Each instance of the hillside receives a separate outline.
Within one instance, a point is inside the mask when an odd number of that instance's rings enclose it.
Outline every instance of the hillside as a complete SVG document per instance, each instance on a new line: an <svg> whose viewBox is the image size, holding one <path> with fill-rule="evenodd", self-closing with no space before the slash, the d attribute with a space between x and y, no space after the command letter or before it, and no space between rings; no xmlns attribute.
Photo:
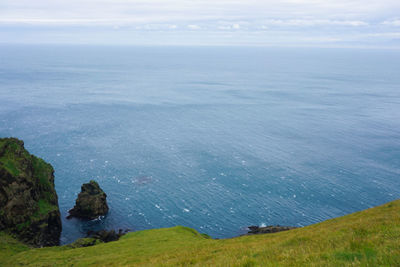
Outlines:
<svg viewBox="0 0 400 267"><path fill-rule="evenodd" d="M400 266L400 201L398 200L381 206L302 228L273 234L246 236L222 240L209 239L192 229L180 226L171 228L149 230L130 233L122 237L119 241L101 244L95 246L82 248L55 247L36 249L31 249L21 244L4 234L0 234L0 261L2 266L30 265L35 266L122 266L126 265L169 266L203 265L216 266L347 266Z"/></svg>

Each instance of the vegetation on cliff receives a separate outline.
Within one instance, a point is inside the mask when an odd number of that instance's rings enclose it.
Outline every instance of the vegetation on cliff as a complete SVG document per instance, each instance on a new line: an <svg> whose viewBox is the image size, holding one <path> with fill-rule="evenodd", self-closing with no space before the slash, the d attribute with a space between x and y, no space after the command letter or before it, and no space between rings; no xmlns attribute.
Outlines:
<svg viewBox="0 0 400 267"><path fill-rule="evenodd" d="M98 244L94 246L74 248L68 246L37 249L30 249L4 235L0 235L0 261L5 266L25 265L38 266L183 266L191 265L206 266L400 266L400 201L395 201L381 206L302 228L270 234L253 235L221 240L209 239L192 229L180 226L171 228L149 230L129 233L121 237L119 241Z"/></svg>
<svg viewBox="0 0 400 267"><path fill-rule="evenodd" d="M51 165L47 163L43 160L30 154L24 147L23 141L13 138L0 138L0 229L12 234L25 243L35 246L47 246L58 245L61 232L61 222L57 195L54 186L54 171Z"/></svg>

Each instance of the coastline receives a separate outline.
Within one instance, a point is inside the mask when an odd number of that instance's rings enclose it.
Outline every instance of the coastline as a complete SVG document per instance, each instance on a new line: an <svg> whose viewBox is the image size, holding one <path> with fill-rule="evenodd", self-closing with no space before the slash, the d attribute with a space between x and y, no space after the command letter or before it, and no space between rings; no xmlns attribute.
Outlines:
<svg viewBox="0 0 400 267"><path fill-rule="evenodd" d="M0 251L0 259L5 267L12 264L20 264L36 266L46 266L50 265L67 266L74 264L89 266L141 266L145 265L160 266L194 265L265 266L302 266L312 264L320 266L374 265L395 265L400 261L398 237L400 237L400 199L383 205L293 230L270 234L244 236L228 239L215 240L203 236L193 229L180 226L175 227L140 231L126 234L118 241L80 248L54 247L39 249L30 249L3 235L0 236L0 248L7 248Z"/></svg>

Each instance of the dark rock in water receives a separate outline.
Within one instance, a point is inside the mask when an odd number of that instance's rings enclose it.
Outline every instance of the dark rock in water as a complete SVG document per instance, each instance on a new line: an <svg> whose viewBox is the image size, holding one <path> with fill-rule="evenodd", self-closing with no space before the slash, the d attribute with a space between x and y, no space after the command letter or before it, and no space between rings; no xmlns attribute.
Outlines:
<svg viewBox="0 0 400 267"><path fill-rule="evenodd" d="M54 171L51 165L47 163L43 160L32 155L25 149L23 141L13 138L0 138L0 231L6 231L12 234L23 242L36 247L58 245L62 228L58 203L58 199L54 185Z"/></svg>
<svg viewBox="0 0 400 267"><path fill-rule="evenodd" d="M93 238L97 240L99 240L103 242L109 242L118 240L118 239L129 231L128 229L126 230L119 229L118 233L114 230L101 230L96 232L90 231L87 234L88 237Z"/></svg>
<svg viewBox="0 0 400 267"><path fill-rule="evenodd" d="M249 229L248 234L259 234L274 233L278 232L285 231L297 228L298 227L281 226L277 225L275 226L268 226L264 227L254 226L249 226L248 229Z"/></svg>
<svg viewBox="0 0 400 267"><path fill-rule="evenodd" d="M106 200L107 195L104 192L100 187L97 182L91 180L90 182L82 185L81 190L76 201L74 208L69 211L69 215L67 218L75 217L92 220L101 216L106 215L109 209Z"/></svg>
<svg viewBox="0 0 400 267"><path fill-rule="evenodd" d="M119 240L119 238L128 232L129 232L129 229L124 230L120 229L117 233L115 230L104 230L93 232L95 231L89 231L86 238L81 238L72 243L66 246L73 248L76 248L92 246L103 243L105 243Z"/></svg>
<svg viewBox="0 0 400 267"><path fill-rule="evenodd" d="M81 238L79 239L78 239L74 242L66 246L73 248L76 248L92 246L102 243L100 240L93 238Z"/></svg>

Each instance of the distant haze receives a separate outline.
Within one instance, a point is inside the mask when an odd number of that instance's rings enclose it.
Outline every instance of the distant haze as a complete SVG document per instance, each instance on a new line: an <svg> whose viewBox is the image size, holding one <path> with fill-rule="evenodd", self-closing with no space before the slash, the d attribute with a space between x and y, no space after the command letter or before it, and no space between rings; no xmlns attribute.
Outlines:
<svg viewBox="0 0 400 267"><path fill-rule="evenodd" d="M0 43L36 44L41 43L54 44L151 45L250 45L273 46L309 46L332 47L383 47L400 48L400 1L396 0L367 1L361 0L280 0L276 1L266 0L262 1L250 0L245 1L233 0L115 0L70 0L66 1L54 0L1 0L0 5Z"/></svg>

